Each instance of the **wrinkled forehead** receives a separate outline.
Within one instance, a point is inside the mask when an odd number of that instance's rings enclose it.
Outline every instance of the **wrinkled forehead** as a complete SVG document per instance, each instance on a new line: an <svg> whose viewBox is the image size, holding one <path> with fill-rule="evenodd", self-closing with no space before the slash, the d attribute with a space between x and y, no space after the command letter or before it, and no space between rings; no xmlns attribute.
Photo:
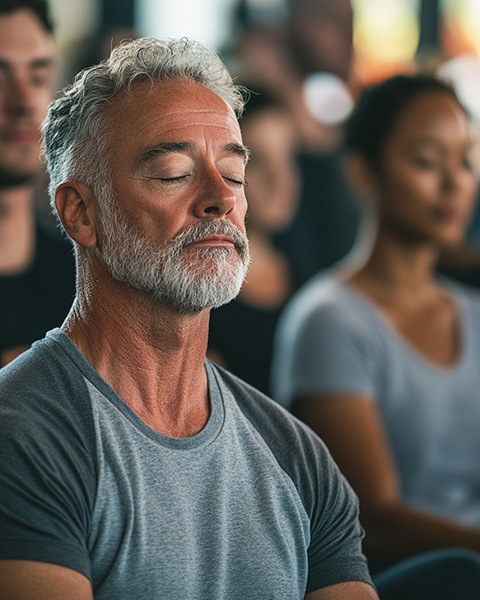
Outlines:
<svg viewBox="0 0 480 600"><path fill-rule="evenodd" d="M193 128L208 128L217 130L241 140L240 128L233 109L219 96L207 87L187 79L177 79L161 82L144 81L133 84L130 89L113 98L105 109L105 116L110 134L114 137L124 137L125 141L142 136L146 138L162 136L177 136Z"/></svg>

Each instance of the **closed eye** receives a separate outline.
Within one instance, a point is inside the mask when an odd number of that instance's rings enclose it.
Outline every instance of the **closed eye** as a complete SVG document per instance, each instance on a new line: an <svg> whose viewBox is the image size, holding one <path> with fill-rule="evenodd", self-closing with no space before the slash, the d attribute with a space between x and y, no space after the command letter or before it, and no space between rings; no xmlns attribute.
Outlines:
<svg viewBox="0 0 480 600"><path fill-rule="evenodd" d="M168 183L174 183L179 182L185 180L189 177L189 175L185 175L183 176L172 177L164 178L157 178L157 180Z"/></svg>
<svg viewBox="0 0 480 600"><path fill-rule="evenodd" d="M224 180L236 186L241 187L247 187L248 184L246 180L240 180L232 178L227 177L223 177Z"/></svg>

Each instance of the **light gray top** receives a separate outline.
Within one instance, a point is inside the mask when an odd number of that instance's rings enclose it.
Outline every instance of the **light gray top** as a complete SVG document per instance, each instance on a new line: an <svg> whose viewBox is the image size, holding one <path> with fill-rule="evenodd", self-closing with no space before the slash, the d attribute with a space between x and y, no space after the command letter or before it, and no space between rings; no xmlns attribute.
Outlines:
<svg viewBox="0 0 480 600"><path fill-rule="evenodd" d="M357 520L357 500L318 438L279 406L227 372L206 363L212 415L202 431L188 439L171 439L149 428L97 374L65 334L58 329L0 372L0 558L46 561L75 569L91 579L96 600L215 599L303 599L305 592L349 580L370 581L360 544L362 532Z"/></svg>
<svg viewBox="0 0 480 600"><path fill-rule="evenodd" d="M448 281L442 282L458 307L461 320L461 352L456 364L449 368L443 368L431 362L414 349L389 323L376 307L363 294L329 274L322 273L313 279L296 294L282 316L276 338L272 377L274 398L289 409L294 398L311 394L334 393L350 393L364 396L377 402L397 467L405 500L418 506L475 526L480 526L480 298L478 293Z"/></svg>

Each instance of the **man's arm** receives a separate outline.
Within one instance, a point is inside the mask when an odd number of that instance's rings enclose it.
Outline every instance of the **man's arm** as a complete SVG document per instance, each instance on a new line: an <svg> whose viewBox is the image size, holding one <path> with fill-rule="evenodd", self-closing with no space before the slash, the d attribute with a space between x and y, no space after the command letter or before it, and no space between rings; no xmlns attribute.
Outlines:
<svg viewBox="0 0 480 600"><path fill-rule="evenodd" d="M357 582L348 582L334 585L309 593L305 596L305 600L379 600L378 596L374 588L366 583L355 581Z"/></svg>
<svg viewBox="0 0 480 600"><path fill-rule="evenodd" d="M17 560L0 560L0 587L2 600L93 600L92 588L88 578L76 571L60 566L40 562Z"/></svg>

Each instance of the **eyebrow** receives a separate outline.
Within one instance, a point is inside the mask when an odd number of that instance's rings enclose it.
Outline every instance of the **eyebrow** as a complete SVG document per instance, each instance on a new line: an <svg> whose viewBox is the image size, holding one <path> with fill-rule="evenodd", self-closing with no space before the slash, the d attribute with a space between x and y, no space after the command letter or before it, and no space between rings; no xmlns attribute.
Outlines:
<svg viewBox="0 0 480 600"><path fill-rule="evenodd" d="M156 145L148 149L140 156L139 161L140 164L144 164L154 159L159 156L164 156L169 154L186 152L193 149L194 145L193 143L186 141L181 142L164 142ZM245 163L247 163L249 156L249 150L243 145L235 143L229 143L224 147L224 151L229 154L241 156Z"/></svg>
<svg viewBox="0 0 480 600"><path fill-rule="evenodd" d="M443 143L436 138L432 137L422 137L411 141L408 145L408 149L414 149L419 146L428 147L438 149L443 149ZM470 138L465 140L464 148L469 150L473 147L474 143L472 139Z"/></svg>
<svg viewBox="0 0 480 600"><path fill-rule="evenodd" d="M238 155L242 157L245 163L249 161L250 153L249 149L242 145L234 143L229 143L225 148L226 151L230 153Z"/></svg>
<svg viewBox="0 0 480 600"><path fill-rule="evenodd" d="M38 58L40 59L35 59L28 63L28 69L33 70L41 69L46 68L51 68L54 62L52 58ZM7 70L11 69L12 66L12 62L4 59L0 59L0 69Z"/></svg>

